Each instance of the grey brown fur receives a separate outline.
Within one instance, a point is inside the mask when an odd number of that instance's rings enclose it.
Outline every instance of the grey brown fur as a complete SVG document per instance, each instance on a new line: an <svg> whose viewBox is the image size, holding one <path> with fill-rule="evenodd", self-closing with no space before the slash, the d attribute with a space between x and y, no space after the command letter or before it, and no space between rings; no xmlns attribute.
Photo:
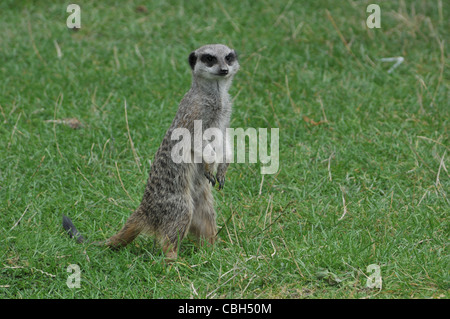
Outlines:
<svg viewBox="0 0 450 319"><path fill-rule="evenodd" d="M214 186L217 180L219 189L223 188L228 164L225 160L209 164L204 160L200 163L174 163L171 156L172 149L179 140L171 140L172 132L177 128L187 128L191 134L191 139L194 140L194 120L202 120L202 131L208 128L219 128L226 137L225 130L229 126L232 107L231 101L228 91L233 77L239 69L239 65L235 51L222 44L204 45L189 55L189 63L192 69L192 85L180 103L178 111L155 156L141 203L119 232L107 240L103 244L113 248L125 246L133 240L142 232L155 235L159 240L168 261L177 258L177 249L181 241L187 233L192 233L202 240L206 240L212 244L216 236L216 215L210 182ZM73 224L66 220L66 229L70 234ZM209 141L204 141L204 147ZM195 157L192 151L191 158Z"/></svg>

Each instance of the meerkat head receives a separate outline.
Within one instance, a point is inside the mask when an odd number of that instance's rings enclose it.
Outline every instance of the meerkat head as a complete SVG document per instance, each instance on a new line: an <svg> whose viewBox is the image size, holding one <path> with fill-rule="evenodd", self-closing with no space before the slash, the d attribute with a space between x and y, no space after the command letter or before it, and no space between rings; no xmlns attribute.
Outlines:
<svg viewBox="0 0 450 319"><path fill-rule="evenodd" d="M236 52L225 45L219 44L213 44L211 45L205 45L194 51L189 56L189 63L192 69L194 76L198 76L207 79L215 80L226 79L233 77L239 69L239 65Z"/></svg>

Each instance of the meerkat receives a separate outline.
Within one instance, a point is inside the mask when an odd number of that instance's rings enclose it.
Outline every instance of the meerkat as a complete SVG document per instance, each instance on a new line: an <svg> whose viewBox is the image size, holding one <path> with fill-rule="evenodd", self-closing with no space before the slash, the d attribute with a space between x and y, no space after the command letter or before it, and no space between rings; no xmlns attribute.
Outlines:
<svg viewBox="0 0 450 319"><path fill-rule="evenodd" d="M194 154L195 146L191 151L190 158L201 156L200 162L194 160L177 163L173 162L172 153L173 147L178 141L172 137L173 131L180 128L189 130L193 144L194 134L194 121L201 121L203 132L210 127L222 131L223 140L219 142L225 153L230 151L225 129L229 127L232 108L231 98L228 92L234 76L240 67L235 50L221 44L204 45L189 54L188 61L192 71L192 86L180 102L175 118L166 133L152 163L142 201L135 211L130 215L122 229L116 234L105 241L97 243L114 249L125 246L131 242L141 233L148 233L158 238L167 261L176 260L178 248L185 235L192 233L201 240L213 244L217 235L216 216L212 191L217 181L219 190L223 188L229 162L223 158L216 158L205 160L205 154ZM63 228L80 242L86 241L68 217L63 216ZM202 148L210 147L210 140L202 140Z"/></svg>

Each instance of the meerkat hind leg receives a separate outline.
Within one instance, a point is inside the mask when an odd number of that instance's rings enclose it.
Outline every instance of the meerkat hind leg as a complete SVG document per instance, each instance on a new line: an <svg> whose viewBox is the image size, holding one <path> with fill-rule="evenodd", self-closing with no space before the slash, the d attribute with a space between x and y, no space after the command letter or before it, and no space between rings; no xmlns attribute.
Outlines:
<svg viewBox="0 0 450 319"><path fill-rule="evenodd" d="M178 248L189 229L192 219L193 212L192 203L192 199L183 197L184 198L178 198L164 203L165 207L159 207L161 211L166 210L165 216L169 219L163 222L163 227L159 233L159 237L163 251L166 257L166 262L170 263L176 260Z"/></svg>
<svg viewBox="0 0 450 319"><path fill-rule="evenodd" d="M201 244L203 244L205 240L211 244L214 244L217 232L216 223L216 213L214 207L214 200L211 192L211 188L207 182L203 182L194 197L194 207L192 220L189 231L197 237L199 238Z"/></svg>

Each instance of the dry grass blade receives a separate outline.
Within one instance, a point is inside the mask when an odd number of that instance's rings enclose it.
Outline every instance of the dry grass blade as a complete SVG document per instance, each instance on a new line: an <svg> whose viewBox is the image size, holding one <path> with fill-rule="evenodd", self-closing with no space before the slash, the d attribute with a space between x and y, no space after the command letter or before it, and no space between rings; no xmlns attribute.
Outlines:
<svg viewBox="0 0 450 319"><path fill-rule="evenodd" d="M122 181L118 167L117 162L115 162L115 165L119 180L122 188L125 192L130 200L133 201L133 200L126 189Z"/></svg>
<svg viewBox="0 0 450 319"><path fill-rule="evenodd" d="M125 118L127 131L130 144L134 158L136 164L138 168L140 173L142 173L140 166L141 166L139 158L135 149L133 141L131 137L128 121L127 110L127 104L126 99L124 104L125 114Z"/></svg>
<svg viewBox="0 0 450 319"><path fill-rule="evenodd" d="M439 180L441 169L444 165L444 158L446 154L446 151L442 156L438 170L436 178L436 182L435 183L436 187L438 187L440 183L440 178Z"/></svg>
<svg viewBox="0 0 450 319"><path fill-rule="evenodd" d="M15 133L17 130L17 125L19 121L22 114L23 113L19 113L18 117L14 126L13 130L11 134L10 140L7 146L7 149L9 149L11 145L13 137L14 137Z"/></svg>
<svg viewBox="0 0 450 319"><path fill-rule="evenodd" d="M329 19L337 33L342 42L346 48L349 54L353 57L354 57L360 67L364 67L363 66L359 60L356 57L352 51L348 43L341 32L336 23L330 12L326 9L327 18Z"/></svg>
<svg viewBox="0 0 450 319"><path fill-rule="evenodd" d="M342 216L338 219L338 221L342 220L347 213L347 207L344 194L345 194L344 188L340 185L340 187L342 194L343 208L343 212Z"/></svg>
<svg viewBox="0 0 450 319"><path fill-rule="evenodd" d="M11 228L10 231L14 229L20 222L28 210L28 209L31 204L32 203L28 204L25 210L21 216L17 221Z"/></svg>
<svg viewBox="0 0 450 319"><path fill-rule="evenodd" d="M27 24L28 32L30 37L31 43L34 51L41 62L46 66L47 66L47 64L45 60L42 57L39 52L39 51L36 46L32 32L31 24L30 19L30 18L28 15Z"/></svg>
<svg viewBox="0 0 450 319"><path fill-rule="evenodd" d="M79 120L76 118L67 118L65 119L58 119L48 120L44 122L48 123L63 124L73 129L79 129L83 127L83 125L80 120Z"/></svg>
<svg viewBox="0 0 450 319"><path fill-rule="evenodd" d="M60 150L59 145L57 138L56 129L56 117L58 108L61 106L63 99L63 95L64 94L60 93L55 103L54 113L53 126L54 137L57 148L57 150L61 158L64 158Z"/></svg>

